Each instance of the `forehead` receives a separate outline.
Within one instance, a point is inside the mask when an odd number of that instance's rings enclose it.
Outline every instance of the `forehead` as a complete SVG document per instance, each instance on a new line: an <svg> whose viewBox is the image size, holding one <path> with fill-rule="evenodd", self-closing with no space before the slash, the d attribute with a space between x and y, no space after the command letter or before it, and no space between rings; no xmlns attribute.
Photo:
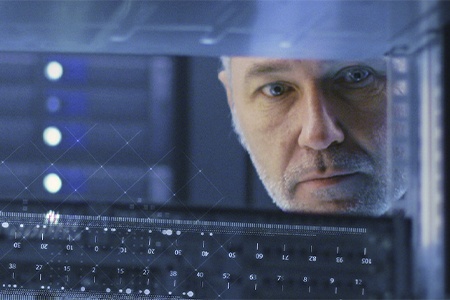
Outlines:
<svg viewBox="0 0 450 300"><path fill-rule="evenodd" d="M328 73L335 72L344 67L354 65L366 65L371 67L381 73L384 73L386 67L385 62L382 58L362 61L323 60L311 60L289 59L263 58L253 57L231 57L231 71L234 76L243 77L247 81L256 78L268 75L279 74L299 73L309 74L313 76L323 76Z"/></svg>
<svg viewBox="0 0 450 300"><path fill-rule="evenodd" d="M248 75L256 75L268 73L279 72L287 72L294 71L299 68L303 68L307 66L312 67L314 64L317 68L321 63L320 61L312 61L289 59L261 58L249 57L231 57L231 69L233 73L238 73Z"/></svg>
<svg viewBox="0 0 450 300"><path fill-rule="evenodd" d="M246 67L254 65L274 64L287 65L300 65L306 62L327 62L327 60L317 60L295 59L272 58L266 57L244 57L236 56L230 58L233 65L241 66L242 67Z"/></svg>

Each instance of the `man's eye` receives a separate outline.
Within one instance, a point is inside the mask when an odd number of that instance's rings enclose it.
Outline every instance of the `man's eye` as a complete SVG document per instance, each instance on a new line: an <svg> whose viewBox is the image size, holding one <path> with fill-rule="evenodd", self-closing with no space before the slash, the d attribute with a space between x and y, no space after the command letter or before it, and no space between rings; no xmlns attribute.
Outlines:
<svg viewBox="0 0 450 300"><path fill-rule="evenodd" d="M289 87L282 83L270 83L263 87L262 90L261 90L264 95L270 97L280 97L284 95L285 93L289 91Z"/></svg>
<svg viewBox="0 0 450 300"><path fill-rule="evenodd" d="M359 88L364 87L372 83L373 79L374 72L371 68L363 66L354 66L348 67L343 69L339 71L335 77L335 82L349 87Z"/></svg>

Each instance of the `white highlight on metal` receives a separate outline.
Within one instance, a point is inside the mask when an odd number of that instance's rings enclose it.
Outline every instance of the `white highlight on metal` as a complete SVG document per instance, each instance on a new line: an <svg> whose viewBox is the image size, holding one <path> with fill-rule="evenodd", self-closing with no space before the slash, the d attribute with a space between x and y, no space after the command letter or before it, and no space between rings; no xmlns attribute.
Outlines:
<svg viewBox="0 0 450 300"><path fill-rule="evenodd" d="M165 235L171 236L173 233L174 232L170 229L165 229L167 230L162 230L162 234Z"/></svg>
<svg viewBox="0 0 450 300"><path fill-rule="evenodd" d="M60 215L60 214L52 210L49 210L45 216L44 224L56 225L59 223ZM42 232L41 239L44 240L44 235Z"/></svg>

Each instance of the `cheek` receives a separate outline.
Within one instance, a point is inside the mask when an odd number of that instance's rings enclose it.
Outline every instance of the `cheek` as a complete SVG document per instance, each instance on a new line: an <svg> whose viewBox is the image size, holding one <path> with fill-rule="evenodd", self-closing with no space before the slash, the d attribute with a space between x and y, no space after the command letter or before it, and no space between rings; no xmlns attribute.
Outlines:
<svg viewBox="0 0 450 300"><path fill-rule="evenodd" d="M289 128L286 116L280 119L274 111L272 114L252 109L248 107L236 105L235 108L236 115L240 123L241 129L247 144L248 149L254 160L263 168L266 175L272 178L280 178L284 172L289 160L289 140L292 140L292 130Z"/></svg>
<svg viewBox="0 0 450 300"><path fill-rule="evenodd" d="M348 114L348 117L345 126L347 130L347 138L352 139L362 148L372 156L378 157L385 156L387 140L387 116L386 109L382 108L370 112L364 111L355 111L354 113Z"/></svg>

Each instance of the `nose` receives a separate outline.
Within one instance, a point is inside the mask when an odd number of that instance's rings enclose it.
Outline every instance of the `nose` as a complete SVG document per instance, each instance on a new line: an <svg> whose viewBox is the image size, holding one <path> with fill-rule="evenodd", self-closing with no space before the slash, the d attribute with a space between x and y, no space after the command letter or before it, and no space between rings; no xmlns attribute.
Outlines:
<svg viewBox="0 0 450 300"><path fill-rule="evenodd" d="M315 150L323 150L334 144L342 143L344 140L344 133L339 123L336 114L336 112L330 102L333 99L326 99L323 92L317 83L311 83L305 88L301 106L302 107L301 122L301 130L298 139L298 144L302 147L306 147Z"/></svg>

